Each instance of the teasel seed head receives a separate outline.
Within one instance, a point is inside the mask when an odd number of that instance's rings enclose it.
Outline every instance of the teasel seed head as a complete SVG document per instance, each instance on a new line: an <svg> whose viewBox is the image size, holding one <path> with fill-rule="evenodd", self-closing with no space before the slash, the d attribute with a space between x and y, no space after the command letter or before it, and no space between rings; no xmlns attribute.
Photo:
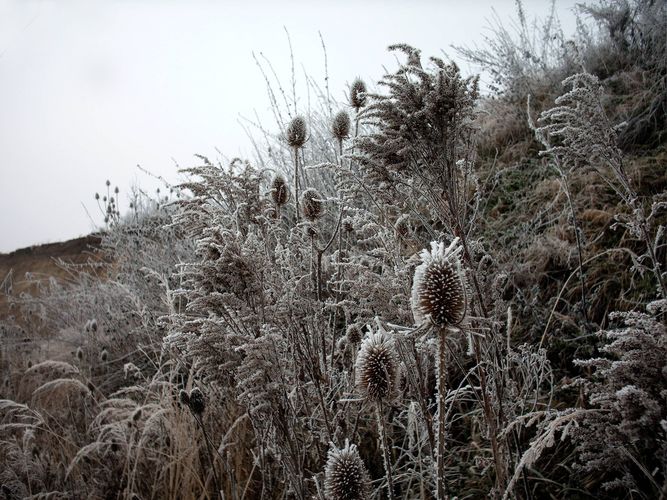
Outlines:
<svg viewBox="0 0 667 500"><path fill-rule="evenodd" d="M189 407L194 414L199 415L203 414L206 405L206 401L204 395L199 388L194 387L190 392L189 397Z"/></svg>
<svg viewBox="0 0 667 500"><path fill-rule="evenodd" d="M282 175L276 175L272 182L272 188L271 192L272 198L274 202L277 206L283 206L288 202L290 197L290 193L289 188L285 179Z"/></svg>
<svg viewBox="0 0 667 500"><path fill-rule="evenodd" d="M182 389L179 393L179 400L182 405L190 407L189 406L190 400L189 395L187 391Z"/></svg>
<svg viewBox="0 0 667 500"><path fill-rule="evenodd" d="M350 91L349 101L351 106L358 112L360 108L364 107L366 103L366 93L367 91L365 83L360 79L358 78L354 80L351 86Z"/></svg>
<svg viewBox="0 0 667 500"><path fill-rule="evenodd" d="M305 217L312 222L316 221L324 215L324 207L319 194L314 188L309 188L302 193L301 200L302 210Z"/></svg>
<svg viewBox="0 0 667 500"><path fill-rule="evenodd" d="M336 139L342 140L348 137L350 132L351 124L350 117L346 111L339 111L335 116L332 122L331 128L332 134Z"/></svg>
<svg viewBox="0 0 667 500"><path fill-rule="evenodd" d="M292 119L287 128L286 133L286 140L289 146L296 149L301 148L304 144L307 138L307 127L305 119L301 116L297 116Z"/></svg>
<svg viewBox="0 0 667 500"><path fill-rule="evenodd" d="M369 400L377 402L390 398L395 389L398 371L398 362L395 354L393 342L385 332L377 332L365 338L361 345L356 363L358 381L360 389Z"/></svg>
<svg viewBox="0 0 667 500"><path fill-rule="evenodd" d="M327 463L325 467L325 490L327 498L334 500L365 500L369 497L370 485L370 478L365 466L359 455L357 447L346 440L345 445L341 450L333 445L328 453Z"/></svg>
<svg viewBox="0 0 667 500"><path fill-rule="evenodd" d="M446 249L443 243L431 242L431 251L423 250L420 255L422 262L415 270L411 298L411 304L415 323L419 325L429 321L438 326L443 327L457 325L465 318L467 306L467 288L466 281L460 258L462 248L459 243L460 239L456 238Z"/></svg>
<svg viewBox="0 0 667 500"><path fill-rule="evenodd" d="M346 332L346 336L349 343L355 346L360 343L362 338L362 334L361 330L356 323L348 326Z"/></svg>

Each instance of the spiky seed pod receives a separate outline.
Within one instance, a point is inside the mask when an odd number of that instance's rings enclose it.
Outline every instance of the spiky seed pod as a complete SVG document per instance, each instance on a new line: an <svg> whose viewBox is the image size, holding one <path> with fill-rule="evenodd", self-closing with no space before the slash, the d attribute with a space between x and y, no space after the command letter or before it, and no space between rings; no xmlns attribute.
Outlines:
<svg viewBox="0 0 667 500"><path fill-rule="evenodd" d="M359 387L368 399L375 402L379 402L390 397L395 390L398 371L398 364L391 339L383 332L377 332L369 336L362 342L357 359L356 366L357 370Z"/></svg>
<svg viewBox="0 0 667 500"><path fill-rule="evenodd" d="M203 414L205 409L206 403L204 395L199 388L195 388L190 391L189 398L189 407L193 413L199 415Z"/></svg>
<svg viewBox="0 0 667 500"><path fill-rule="evenodd" d="M412 310L416 325L422 324L429 320L436 325L441 327L457 325L464 319L467 307L466 281L460 258L462 248L459 243L460 239L456 238L446 249L443 243L431 242L431 251L423 250L420 254L422 262L415 270L411 298Z"/></svg>
<svg viewBox="0 0 667 500"><path fill-rule="evenodd" d="M335 116L332 122L331 128L332 134L336 139L342 140L348 137L350 132L351 124L350 117L346 111L339 111Z"/></svg>
<svg viewBox="0 0 667 500"><path fill-rule="evenodd" d="M288 202L290 197L290 193L289 188L285 179L282 175L276 175L272 182L272 188L271 192L272 198L274 202L277 206L283 206Z"/></svg>
<svg viewBox="0 0 667 500"><path fill-rule="evenodd" d="M133 413L131 417L132 421L135 422L139 421L141 418L142 414L142 410L141 408L137 408Z"/></svg>
<svg viewBox="0 0 667 500"><path fill-rule="evenodd" d="M321 218L324 214L324 207L319 194L315 189L309 188L302 193L301 200L302 210L305 217L312 222Z"/></svg>
<svg viewBox="0 0 667 500"><path fill-rule="evenodd" d="M304 144L307 138L307 127L305 119L301 116L297 116L292 119L287 128L286 133L286 140L289 146L293 148L301 148Z"/></svg>
<svg viewBox="0 0 667 500"><path fill-rule="evenodd" d="M346 336L349 343L353 345L356 345L360 343L362 338L362 332L357 324L352 324L348 326L346 332Z"/></svg>
<svg viewBox="0 0 667 500"><path fill-rule="evenodd" d="M367 91L365 83L360 79L356 78L351 86L350 91L349 101L351 106L358 112L360 108L364 107L366 103L366 93Z"/></svg>
<svg viewBox="0 0 667 500"><path fill-rule="evenodd" d="M325 469L325 489L327 498L334 500L365 500L369 497L370 485L370 478L365 466L359 455L357 447L346 440L345 445L341 450L334 446L329 450L327 463Z"/></svg>

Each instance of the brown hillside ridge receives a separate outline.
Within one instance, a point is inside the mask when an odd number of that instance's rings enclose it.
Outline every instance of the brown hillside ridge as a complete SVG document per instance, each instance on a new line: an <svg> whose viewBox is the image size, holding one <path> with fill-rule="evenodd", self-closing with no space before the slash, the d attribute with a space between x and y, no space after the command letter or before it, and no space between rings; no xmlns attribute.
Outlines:
<svg viewBox="0 0 667 500"><path fill-rule="evenodd" d="M101 239L100 234L93 234L73 239L63 242L43 244L20 249L6 254L0 253L0 320L7 318L9 312L8 297L19 297L22 292L36 293L37 289L34 285L35 280L48 280L52 278L59 280L66 280L67 273L59 263L74 264L83 264L101 261L97 251L100 247ZM26 273L30 273L31 279L26 279Z"/></svg>

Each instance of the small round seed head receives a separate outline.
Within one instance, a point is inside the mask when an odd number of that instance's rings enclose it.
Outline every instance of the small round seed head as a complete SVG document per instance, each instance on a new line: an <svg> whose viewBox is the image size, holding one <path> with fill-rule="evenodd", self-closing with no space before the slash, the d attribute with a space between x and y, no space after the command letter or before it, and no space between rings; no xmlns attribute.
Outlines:
<svg viewBox="0 0 667 500"><path fill-rule="evenodd" d="M420 255L423 262L415 269L411 298L411 303L415 324L420 324L429 321L440 327L457 325L464 319L467 307L466 288L466 281L460 259L462 248L457 237L446 249L443 243L431 242L431 251L423 250Z"/></svg>
<svg viewBox="0 0 667 500"><path fill-rule="evenodd" d="M100 198L99 192L98 194L96 191L95 196L95 200L99 200Z"/></svg>
<svg viewBox="0 0 667 500"><path fill-rule="evenodd" d="M206 405L206 401L204 395L199 388L195 388L190 391L189 398L189 407L193 413L199 415L203 414Z"/></svg>
<svg viewBox="0 0 667 500"><path fill-rule="evenodd" d="M179 393L179 399L181 404L185 406L189 406L190 400L190 398L188 392L182 389Z"/></svg>
<svg viewBox="0 0 667 500"><path fill-rule="evenodd" d="M346 332L346 336L349 343L353 345L356 345L360 343L362 338L362 334L361 330L358 325L355 323L348 326Z"/></svg>
<svg viewBox="0 0 667 500"><path fill-rule="evenodd" d="M278 206L283 206L288 202L290 197L290 193L289 188L285 179L282 175L276 175L272 182L272 188L271 193L274 203Z"/></svg>
<svg viewBox="0 0 667 500"><path fill-rule="evenodd" d="M133 422L136 422L140 420L142 415L142 411L141 407L135 410L132 415L131 418Z"/></svg>
<svg viewBox="0 0 667 500"><path fill-rule="evenodd" d="M324 207L319 194L314 188L309 188L302 193L301 200L302 211L305 217L312 222L321 218L324 214Z"/></svg>
<svg viewBox="0 0 667 500"><path fill-rule="evenodd" d="M348 137L350 132L351 124L350 117L346 111L339 111L335 116L332 122L331 128L332 134L336 139L342 140Z"/></svg>
<svg viewBox="0 0 667 500"><path fill-rule="evenodd" d="M377 332L365 338L361 345L356 364L359 386L361 390L370 401L378 402L391 397L396 385L398 370L398 364L394 350L393 341L383 332Z"/></svg>
<svg viewBox="0 0 667 500"><path fill-rule="evenodd" d="M106 180L106 186L109 187L111 183L110 182L109 180Z"/></svg>
<svg viewBox="0 0 667 500"><path fill-rule="evenodd" d="M293 148L301 148L305 143L307 136L307 127L305 119L301 116L297 116L292 119L287 128L286 133L286 140L289 146Z"/></svg>
<svg viewBox="0 0 667 500"><path fill-rule="evenodd" d="M350 94L349 98L350 104L356 111L365 106L366 102L366 93L367 91L365 83L362 80L357 78L352 84L350 90Z"/></svg>
<svg viewBox="0 0 667 500"><path fill-rule="evenodd" d="M104 347L100 353L100 359L102 362L106 362L108 359L108 351Z"/></svg>
<svg viewBox="0 0 667 500"><path fill-rule="evenodd" d="M334 446L329 450L327 463L325 469L325 489L327 497L332 500L365 500L369 497L370 485L370 480L369 475L363 462L360 457L356 446L351 444L346 440L345 445L341 450Z"/></svg>

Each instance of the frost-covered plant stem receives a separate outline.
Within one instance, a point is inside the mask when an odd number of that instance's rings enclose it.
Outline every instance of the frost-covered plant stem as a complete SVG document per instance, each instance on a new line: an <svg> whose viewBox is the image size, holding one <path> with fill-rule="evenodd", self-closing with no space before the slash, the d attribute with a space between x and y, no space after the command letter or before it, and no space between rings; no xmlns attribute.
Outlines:
<svg viewBox="0 0 667 500"><path fill-rule="evenodd" d="M445 461L445 447L446 413L445 409L446 399L446 342L447 328L440 328L438 338L437 383L437 413L438 417L437 428L437 451L436 460L437 466L436 489L436 498L439 500L446 500Z"/></svg>
<svg viewBox="0 0 667 500"><path fill-rule="evenodd" d="M581 230L576 215L576 211L573 202L567 175L560 166L560 161L556 160L556 167L560 176L562 186L565 192L569 207L575 234L577 248L579 267L579 273L581 292L582 308L583 316L588 324L588 311L586 295L586 288L584 279L583 262L583 247L581 239Z"/></svg>
<svg viewBox="0 0 667 500"><path fill-rule="evenodd" d="M391 465L386 428L384 420L384 414L382 401L378 401L376 404L376 413L383 457L385 472L387 483L388 496L389 500L394 500L394 489Z"/></svg>
<svg viewBox="0 0 667 500"><path fill-rule="evenodd" d="M299 190L299 171L298 148L296 147L293 148L294 158L294 181L295 197L296 219L296 224L298 224L300 219L299 204L300 191Z"/></svg>
<svg viewBox="0 0 667 500"><path fill-rule="evenodd" d="M221 490L215 466L215 462L209 437L202 420L201 421L200 416L192 412L192 414L201 430L205 440L207 449L207 453L211 467L212 472L215 486L216 490L216 496L220 495Z"/></svg>

